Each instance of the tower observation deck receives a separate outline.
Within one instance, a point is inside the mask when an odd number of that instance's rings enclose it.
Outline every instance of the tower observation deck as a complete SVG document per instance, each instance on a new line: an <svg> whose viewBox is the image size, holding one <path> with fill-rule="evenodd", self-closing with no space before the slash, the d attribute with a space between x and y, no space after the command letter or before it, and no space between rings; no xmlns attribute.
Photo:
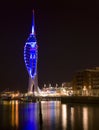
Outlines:
<svg viewBox="0 0 99 130"><path fill-rule="evenodd" d="M32 29L30 34L25 44L24 49L24 60L26 67L27 70L29 75L29 80L28 89L28 93L38 92L38 81L37 68L38 54L38 50L36 37L35 30L34 15L34 9L33 12L33 16L32 25Z"/></svg>

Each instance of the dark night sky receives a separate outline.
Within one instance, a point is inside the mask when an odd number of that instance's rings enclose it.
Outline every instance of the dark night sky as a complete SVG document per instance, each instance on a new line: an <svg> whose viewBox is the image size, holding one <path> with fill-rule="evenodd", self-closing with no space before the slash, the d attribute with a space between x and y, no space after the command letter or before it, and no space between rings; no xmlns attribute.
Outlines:
<svg viewBox="0 0 99 130"><path fill-rule="evenodd" d="M28 74L24 64L23 51L25 43L31 31L32 15L32 9L35 8L35 15L36 33L38 44L39 53L38 68L39 86L41 87L45 82L46 84L51 83L54 85L58 82L60 84L65 81L70 81L76 71L97 66L99 66L99 2L95 1L93 2L85 0L81 1L74 1L68 2L65 0L58 1L56 0L27 0L23 3L16 0L7 2L6 1L0 2L0 91L1 91L7 88L14 90L18 89L24 91L22 90L27 90L28 80Z"/></svg>

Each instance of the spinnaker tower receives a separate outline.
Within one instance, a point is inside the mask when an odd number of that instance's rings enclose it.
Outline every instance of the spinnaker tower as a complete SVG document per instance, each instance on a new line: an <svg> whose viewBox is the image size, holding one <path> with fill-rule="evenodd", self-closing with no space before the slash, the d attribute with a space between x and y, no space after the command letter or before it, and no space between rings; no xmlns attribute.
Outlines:
<svg viewBox="0 0 99 130"><path fill-rule="evenodd" d="M37 92L38 90L38 78L37 69L38 55L38 49L36 36L35 29L34 11L33 9L33 14L32 27L31 32L25 44L24 49L24 59L27 71L28 71L29 77L28 92L29 93Z"/></svg>

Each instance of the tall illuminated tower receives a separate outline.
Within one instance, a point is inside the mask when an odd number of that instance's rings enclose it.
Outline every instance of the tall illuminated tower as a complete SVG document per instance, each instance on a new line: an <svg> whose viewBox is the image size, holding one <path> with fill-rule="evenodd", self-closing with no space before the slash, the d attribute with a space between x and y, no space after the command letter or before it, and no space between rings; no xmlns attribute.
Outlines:
<svg viewBox="0 0 99 130"><path fill-rule="evenodd" d="M24 49L24 59L25 63L29 76L28 92L29 93L31 93L35 91L36 93L38 89L37 90L38 86L37 72L37 68L38 54L38 50L36 37L35 33L35 29L34 16L34 12L33 10L33 15L32 28L31 33L28 38L25 44Z"/></svg>

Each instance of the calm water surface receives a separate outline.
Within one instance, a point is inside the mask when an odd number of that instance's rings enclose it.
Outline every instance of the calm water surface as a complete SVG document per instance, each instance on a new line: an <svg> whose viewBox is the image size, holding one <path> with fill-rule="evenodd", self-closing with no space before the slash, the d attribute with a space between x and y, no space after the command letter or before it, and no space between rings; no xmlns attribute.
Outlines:
<svg viewBox="0 0 99 130"><path fill-rule="evenodd" d="M99 105L95 105L79 104L61 104L61 102L59 101L43 101L40 103L21 103L17 101L13 101L9 102L5 101L0 103L0 130L99 130Z"/></svg>

